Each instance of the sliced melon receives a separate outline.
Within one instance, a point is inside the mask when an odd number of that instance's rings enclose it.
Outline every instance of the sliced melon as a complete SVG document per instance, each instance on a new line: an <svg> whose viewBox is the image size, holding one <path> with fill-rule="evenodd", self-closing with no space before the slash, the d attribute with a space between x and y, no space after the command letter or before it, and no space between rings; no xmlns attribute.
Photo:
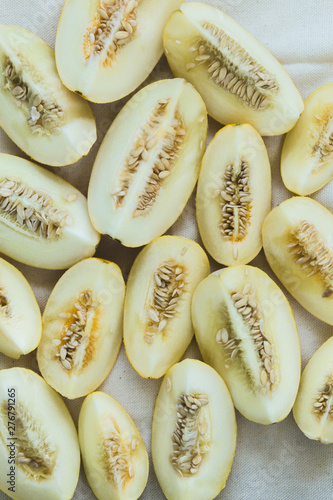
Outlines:
<svg viewBox="0 0 333 500"><path fill-rule="evenodd" d="M15 500L68 500L72 498L79 478L80 462L80 453L77 432L69 411L59 394L49 387L41 377L32 371L22 368L0 370L0 489L7 495Z"/></svg>
<svg viewBox="0 0 333 500"><path fill-rule="evenodd" d="M119 240L124 246L135 247L148 243L165 232L180 215L195 185L205 147L207 134L207 116L204 103L193 87L182 79L175 79L155 82L138 92L125 106L113 122L103 141L94 165L89 186L88 199L88 206L92 223L98 231Z"/></svg>
<svg viewBox="0 0 333 500"><path fill-rule="evenodd" d="M87 259L70 268L60 279L49 297L43 316L43 329L42 338L37 351L37 358L40 371L47 382L61 394L71 399L84 396L96 389L105 379L111 370L117 357L122 339L122 324L125 287L121 271L116 264L101 259Z"/></svg>
<svg viewBox="0 0 333 500"><path fill-rule="evenodd" d="M94 493L99 500L137 500L142 493L148 480L149 466L148 455L142 438L134 422L122 406L113 398L102 392L94 392L85 398L79 416L79 438L85 472L89 483Z"/></svg>
<svg viewBox="0 0 333 500"><path fill-rule="evenodd" d="M326 323L333 325L333 214L319 203L309 198L303 197L294 197L283 202L267 216L263 225L263 245L266 257L270 266L278 278L299 303L313 315Z"/></svg>
<svg viewBox="0 0 333 500"><path fill-rule="evenodd" d="M271 202L271 174L269 161L266 148L261 137L251 125L243 124L241 125L228 125L219 131L209 145L204 156L199 177L196 201L196 213L200 234L205 247L216 261L225 265L245 264L251 261L259 252L262 246L261 227L264 219L270 210Z"/></svg>
<svg viewBox="0 0 333 500"><path fill-rule="evenodd" d="M154 468L160 485L167 500L210 500L216 497L224 487L230 472L235 452L237 431L234 407L228 390L222 379L212 368L198 360L186 359L169 369L161 385L155 406L152 430L152 453Z"/></svg>
<svg viewBox="0 0 333 500"><path fill-rule="evenodd" d="M192 304L192 318L197 341L204 360L219 372L228 386L236 408L248 419L261 424L269 424L281 421L290 413L296 397L300 378L300 347L296 325L292 311L286 298L276 284L260 269L250 266L235 266L214 273L200 283L194 294Z"/></svg>
<svg viewBox="0 0 333 500"><path fill-rule="evenodd" d="M172 14L165 28L163 40L166 57L175 76L185 78L194 85L205 101L209 114L220 123L249 123L255 127L261 135L269 136L282 134L293 127L305 107L298 91L287 73L277 60L251 35L237 23L219 10L199 2L182 3L179 10Z"/></svg>
<svg viewBox="0 0 333 500"><path fill-rule="evenodd" d="M55 166L61 166L74 163L87 154L96 140L96 124L90 107L84 100L73 94L62 84L56 69L54 52L45 42L31 32L16 26L0 26L0 125L13 141L28 155L40 163Z"/></svg>
<svg viewBox="0 0 333 500"><path fill-rule="evenodd" d="M63 82L69 89L81 95L90 101L102 103L115 101L133 92L149 75L160 58L163 52L162 36L165 25L170 15L183 2L179 0L66 0L59 21L56 40L56 59L58 71Z"/></svg>
<svg viewBox="0 0 333 500"><path fill-rule="evenodd" d="M34 350L37 346L40 340L42 330L41 321L41 313L35 296L28 282L20 271L3 259L0 259L0 352L10 357L17 359L22 355L26 354Z"/></svg>
<svg viewBox="0 0 333 500"><path fill-rule="evenodd" d="M293 410L294 417L297 424L301 430L308 438L316 440L326 444L333 443L333 342L333 338L330 338L317 350L308 363L303 372L299 390Z"/></svg>
<svg viewBox="0 0 333 500"><path fill-rule="evenodd" d="M295 127L287 134L282 151L281 162L281 172L283 181L285 185L289 190L301 195L306 195L311 194L319 189L329 182L333 177L333 84L329 84L319 88L311 94L305 101L305 109Z"/></svg>
<svg viewBox="0 0 333 500"><path fill-rule="evenodd" d="M0 251L14 259L32 266L50 269L62 269L67 268L82 259L93 255L101 237L92 226L89 218L86 199L77 189L57 175L31 162L18 157L0 153L0 227L1 231L0 246Z"/></svg>
<svg viewBox="0 0 333 500"><path fill-rule="evenodd" d="M193 292L200 281L209 274L209 262L205 253L199 245L191 240L176 236L164 236L155 240L143 249L135 260L128 279L124 313L124 343L129 361L139 374L146 378L160 378L176 362L181 358L193 336L190 306Z"/></svg>

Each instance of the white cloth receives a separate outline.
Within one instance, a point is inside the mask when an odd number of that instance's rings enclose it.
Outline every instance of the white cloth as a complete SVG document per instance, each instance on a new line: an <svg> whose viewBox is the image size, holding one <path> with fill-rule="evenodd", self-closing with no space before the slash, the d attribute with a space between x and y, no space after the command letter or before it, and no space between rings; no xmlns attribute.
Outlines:
<svg viewBox="0 0 333 500"><path fill-rule="evenodd" d="M236 456L225 488L218 498L226 500L332 500L332 446L326 446L309 440L300 432L291 415L279 424L267 426L251 423L237 413L238 432ZM267 47L287 69L304 99L319 86L332 82L333 70L332 0L283 0L272 2L265 0L206 0L235 19ZM144 380L134 370L129 363L122 347L112 372L100 388L119 401L133 418L142 435L148 450L150 450L150 436L154 403L161 381ZM0 0L0 23L18 25L30 29L54 47L56 28L63 0ZM86 194L91 169L99 146L113 119L128 98L113 104L92 105L98 128L98 140L88 156L72 166L50 169L69 181ZM298 327L302 351L302 368L314 352L332 333L332 328L312 316L287 294L295 314ZM61 276L61 272L36 269L8 260L16 265L28 279L35 292L42 310L53 286ZM126 279L138 250L126 248L104 236L96 255L114 261L119 264ZM272 167L274 206L291 195L282 184L280 173L280 156L283 137L265 138ZM169 231L173 234L178 234L199 241L195 217L193 196L179 219ZM0 368L23 366L38 371L35 351L17 362L0 354ZM156 500L164 498L150 462L150 472L147 487L141 498L147 500ZM82 471L74 497L77 500L89 500L95 498ZM0 151L24 157L24 153L0 129ZM312 196L333 211L333 183ZM146 82L172 76L164 56ZM262 253L251 263L264 270L281 285L270 270ZM82 399L66 401L76 424ZM184 356L201 358L194 339ZM221 126L210 119L209 139ZM221 267L211 260L212 271ZM0 492L0 500L8 498L4 493Z"/></svg>

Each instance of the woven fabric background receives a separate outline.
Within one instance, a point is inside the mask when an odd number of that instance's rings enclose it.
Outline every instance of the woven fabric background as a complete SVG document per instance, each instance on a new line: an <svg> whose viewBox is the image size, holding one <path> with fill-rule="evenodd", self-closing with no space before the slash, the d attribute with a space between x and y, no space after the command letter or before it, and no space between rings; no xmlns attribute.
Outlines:
<svg viewBox="0 0 333 500"><path fill-rule="evenodd" d="M236 454L231 473L225 488L218 498L226 500L328 500L332 498L332 446L326 446L309 440L300 432L291 415L282 422L271 426L262 426L248 421L237 413L238 433ZM303 0L270 2L266 0L206 0L206 2L219 8L231 16L262 42L277 58L291 75L303 98L322 85L333 82L332 0ZM150 436L154 402L161 382L142 379L130 365L122 347L112 372L100 388L118 400L135 420L150 453ZM63 0L0 0L0 23L17 25L30 29L54 47L55 35ZM98 148L113 119L127 100L127 98L113 104L92 105L98 128L98 140L87 157L73 166L51 169L86 194L90 174ZM287 294L295 314L301 343L303 367L317 348L332 334L332 328L311 316ZM53 287L63 273L38 269L12 262L20 269L32 285L42 310ZM96 255L113 261L121 266L125 280L138 250L125 248L103 236ZM282 184L279 164L283 136L265 139L272 167L274 206L291 195ZM169 233L182 235L200 242L196 225L193 195L184 211ZM38 372L35 351L17 362L0 354L0 369L18 366L28 367ZM164 498L150 462L149 482L141 498L147 500L158 500ZM81 470L80 480L74 496L75 500L89 500L95 498ZM24 153L0 129L0 151L24 157ZM145 83L172 76L164 56ZM333 183L312 196L333 211ZM66 401L76 425L82 399ZM265 271L279 283L270 270L262 252L252 263ZM194 339L184 357L201 358ZM209 140L221 126L210 119ZM211 260L212 271L221 267ZM4 493L0 492L0 500L8 498Z"/></svg>

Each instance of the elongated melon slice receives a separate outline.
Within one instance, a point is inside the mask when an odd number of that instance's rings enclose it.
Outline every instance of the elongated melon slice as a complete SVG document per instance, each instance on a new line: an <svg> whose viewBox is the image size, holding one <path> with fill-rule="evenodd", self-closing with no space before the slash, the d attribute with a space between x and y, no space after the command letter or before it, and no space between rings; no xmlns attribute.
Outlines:
<svg viewBox="0 0 333 500"><path fill-rule="evenodd" d="M73 497L78 480L80 465L80 453L77 433L71 416L61 397L38 375L32 371L22 368L0 370L0 489L15 500L67 500Z"/></svg>
<svg viewBox="0 0 333 500"><path fill-rule="evenodd" d="M263 225L263 245L266 257L270 266L278 278L299 303L312 314L324 322L333 325L333 215L319 203L309 198L303 197L294 197L283 202L270 213L266 218Z"/></svg>
<svg viewBox="0 0 333 500"><path fill-rule="evenodd" d="M308 363L303 372L299 390L293 410L294 417L297 424L301 430L308 438L316 440L326 444L333 443L333 365L332 361L333 357L333 338L330 338L317 350Z"/></svg>
<svg viewBox="0 0 333 500"><path fill-rule="evenodd" d="M193 87L182 79L175 79L155 82L138 92L125 106L113 122L103 141L94 165L89 186L88 199L89 213L93 224L98 231L121 241L124 246L135 247L144 245L165 232L175 221L182 211L196 183L207 137L207 116L204 103Z"/></svg>
<svg viewBox="0 0 333 500"><path fill-rule="evenodd" d="M22 355L30 352L36 348L40 340L42 330L41 323L41 315L39 307L33 292L28 282L20 271L3 259L0 259L0 352L10 357L17 359Z"/></svg>
<svg viewBox="0 0 333 500"><path fill-rule="evenodd" d="M102 103L115 101L134 91L149 75L160 58L163 52L162 36L165 25L170 15L183 2L180 0L66 0L63 8L58 27L56 41L56 59L58 71L63 82L69 89L76 92L91 101Z"/></svg>
<svg viewBox="0 0 333 500"><path fill-rule="evenodd" d="M99 386L110 372L118 354L122 339L122 324L125 287L121 271L116 264L101 259L87 259L70 268L60 279L49 297L43 316L43 329L42 338L37 351L37 357L39 368L45 380L61 394L71 399L87 395Z"/></svg>
<svg viewBox="0 0 333 500"><path fill-rule="evenodd" d="M162 490L168 500L212 500L224 487L232 465L236 444L236 427L235 412L229 392L221 377L210 367L198 360L186 359L169 369L161 385L155 406L152 430L152 453L154 468Z"/></svg>
<svg viewBox="0 0 333 500"><path fill-rule="evenodd" d="M261 135L280 135L293 127L304 107L301 97L286 71L274 57L251 35L232 19L216 8L197 2L183 3L179 10L172 14L165 28L163 39L166 56L175 76L185 78L192 83L202 96L207 106L208 113L220 123L249 123L255 127Z"/></svg>
<svg viewBox="0 0 333 500"><path fill-rule="evenodd" d="M128 279L124 313L124 341L127 355L132 365L140 375L146 378L160 378L176 362L180 359L192 339L193 335L190 306L193 292L200 281L209 274L209 262L205 253L198 244L190 240L176 236L164 236L155 240L143 249L135 260Z"/></svg>
<svg viewBox="0 0 333 500"><path fill-rule="evenodd" d="M318 190L330 181L333 177L333 84L328 84L314 91L305 101L305 109L295 127L287 134L282 151L281 162L281 172L283 181L285 185L289 190L302 195L308 195Z"/></svg>
<svg viewBox="0 0 333 500"><path fill-rule="evenodd" d="M240 125L228 125L219 131L209 145L204 156L199 177L196 201L196 210L198 225L202 240L206 248L216 261L225 265L245 264L252 260L259 252L262 246L261 227L265 217L269 212L271 204L271 176L269 160L263 140L253 127L247 124Z"/></svg>
<svg viewBox="0 0 333 500"><path fill-rule="evenodd" d="M0 227L1 231L0 246L0 251L9 256L19 261L32 266L51 269L64 269L85 258L93 255L100 239L100 235L92 227L88 214L86 198L73 186L55 174L29 161L13 156L5 154L0 154Z"/></svg>
<svg viewBox="0 0 333 500"><path fill-rule="evenodd" d="M276 284L260 269L249 266L235 266L213 273L200 284L194 294L192 304L192 316L196 337L203 359L219 372L228 386L236 408L248 419L261 424L271 424L282 420L288 415L295 401L300 378L300 348L296 324L288 301Z"/></svg>
<svg viewBox="0 0 333 500"><path fill-rule="evenodd" d="M132 419L121 405L113 398L102 392L94 392L85 398L79 416L79 438L85 472L89 483L94 493L99 500L135 500L139 498L145 487L148 479L149 466L148 455L140 434Z"/></svg>
<svg viewBox="0 0 333 500"><path fill-rule="evenodd" d="M31 32L16 26L0 26L0 125L14 142L28 155L37 161L48 165L57 166L72 164L87 154L96 140L96 124L91 110L88 104L82 99L68 91L61 82L56 69L54 52L45 42Z"/></svg>

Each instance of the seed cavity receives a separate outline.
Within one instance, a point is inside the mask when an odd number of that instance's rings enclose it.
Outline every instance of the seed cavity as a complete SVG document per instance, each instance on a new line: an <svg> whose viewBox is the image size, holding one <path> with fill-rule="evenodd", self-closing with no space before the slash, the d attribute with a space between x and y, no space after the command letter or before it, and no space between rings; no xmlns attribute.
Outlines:
<svg viewBox="0 0 333 500"><path fill-rule="evenodd" d="M152 344L157 335L161 335L166 334L166 330L169 323L177 313L184 293L184 286L186 283L186 271L184 267L171 260L165 262L157 268L154 274L154 280L153 285L152 298L148 303L147 308L146 329L144 339L147 344Z"/></svg>
<svg viewBox="0 0 333 500"><path fill-rule="evenodd" d="M326 414L331 418L333 418L333 381L331 375L327 380L323 387L317 392L319 392L313 404L313 409L314 413L320 417Z"/></svg>
<svg viewBox="0 0 333 500"><path fill-rule="evenodd" d="M202 28L205 33L206 38L200 38L197 43L189 48L192 59L187 65L187 71L191 71L195 67L199 65L205 65L210 78L217 85L235 96L247 106L255 110L261 111L267 109L270 104L271 97L279 92L279 86L274 76L268 73L266 69L251 56L249 52L242 47L236 40L212 23L206 21L202 23Z"/></svg>
<svg viewBox="0 0 333 500"><path fill-rule="evenodd" d="M232 164L227 166L223 179L222 189L216 190L213 195L214 197L219 196L221 210L222 212L221 222L219 226L222 235L224 239L234 242L241 241L246 235L249 227L251 215L252 203L253 198L250 193L250 187L249 183L250 173L250 167L243 158L238 165ZM236 260L238 255L234 256Z"/></svg>
<svg viewBox="0 0 333 500"><path fill-rule="evenodd" d="M256 363L251 362L247 350L249 349L248 336L244 337L239 336L231 327L229 331L224 327L216 332L216 342L223 345L225 356L225 368L229 369L231 365L234 361L241 362L253 386L264 388L267 390L276 390L276 372L274 368L276 360L272 345L265 331L265 325L260 306L257 302L253 285L247 282L242 291L232 292L231 297L238 314L240 315L250 334L250 338L253 344ZM257 367L256 371L253 366Z"/></svg>
<svg viewBox="0 0 333 500"><path fill-rule="evenodd" d="M101 451L100 456L104 458L101 462L105 471L106 478L117 487L123 487L125 483L134 477L135 473L133 462L130 454L138 447L138 441L134 439L130 440L126 439L121 433L116 421L111 418L105 418L102 426L101 445Z"/></svg>
<svg viewBox="0 0 333 500"><path fill-rule="evenodd" d="M152 172L149 176L143 191L139 197L137 206L133 216L135 217L147 214L151 209L158 196L160 189L162 189L165 180L169 177L177 159L183 143L186 132L183 125L180 115L176 112L175 116L172 121L172 126L165 133L163 137L156 145L155 151L153 150L150 157L154 157L153 160ZM149 157L148 155L145 161L148 161Z"/></svg>
<svg viewBox="0 0 333 500"><path fill-rule="evenodd" d="M93 299L93 293L87 290L81 293L77 301L74 305L75 309L73 313L60 313L60 318L66 321L65 325L61 333L61 340L57 339L52 339L52 344L56 349L55 357L58 359L64 369L70 371L74 369L79 371L87 365L93 354L93 336L92 332L96 318L96 309L98 304Z"/></svg>
<svg viewBox="0 0 333 500"><path fill-rule="evenodd" d="M301 266L301 270L305 271L307 278L315 274L323 281L324 287L324 291L321 297L326 298L331 296L333 292L333 253L332 249L327 247L322 237L314 225L304 220L297 225L291 233L291 239L287 246L289 251L294 257L295 262Z"/></svg>
<svg viewBox="0 0 333 500"><path fill-rule="evenodd" d="M23 182L10 177L7 177L0 182L0 216L3 222L15 225L26 232L31 235L49 240L56 237L60 237L65 226L71 225L73 221L71 216L65 211L57 208L53 199L45 192L40 190L36 190L30 187Z"/></svg>
<svg viewBox="0 0 333 500"><path fill-rule="evenodd" d="M3 286L0 286L0 315L6 317L4 318L8 318L11 314L11 311L8 298L7 297L5 289Z"/></svg>
<svg viewBox="0 0 333 500"><path fill-rule="evenodd" d="M186 132L183 126L182 120L177 111L171 118L170 125L162 128L162 122L166 115L168 110L169 98L159 100L157 104L150 113L148 118L137 133L134 143L127 156L117 183L117 187L112 189L111 195L116 209L121 207L138 171L143 168L149 162L152 164L151 169L142 192L138 195L136 208L134 210L133 217L137 217L148 213L151 209L165 181L170 175L183 143Z"/></svg>
<svg viewBox="0 0 333 500"><path fill-rule="evenodd" d="M170 458L172 464L176 472L181 476L187 477L197 473L204 458L205 454L209 452L211 439L210 430L210 421L208 405L209 403L208 396L204 394L184 394L180 395L177 401L177 418L175 426L175 430L172 435L172 445L173 449Z"/></svg>
<svg viewBox="0 0 333 500"><path fill-rule="evenodd" d="M159 102L150 113L148 119L137 133L136 139L127 156L118 182L118 186L111 194L113 198L115 208L119 208L121 206L128 191L131 183L141 164L145 162L144 158L148 153L148 145L152 144L151 140L158 140L156 133L166 113L166 109L170 99L166 99Z"/></svg>
<svg viewBox="0 0 333 500"><path fill-rule="evenodd" d="M317 139L312 151L312 155L317 159L317 163L314 165L313 169L314 173L324 167L326 162L330 160L333 152L333 108L327 107L322 114L315 115L314 118L317 122L315 130L317 134Z"/></svg>
<svg viewBox="0 0 333 500"><path fill-rule="evenodd" d="M104 66L111 66L115 60L120 50L132 40L136 32L137 24L137 8L141 0L101 0L92 25L87 32L84 38L83 45L84 54L87 61L91 58L104 53L101 62Z"/></svg>
<svg viewBox="0 0 333 500"><path fill-rule="evenodd" d="M8 91L13 101L23 112L30 130L33 134L46 135L48 136L60 134L60 129L64 124L65 113L60 105L55 102L47 93L49 89L45 89L44 97L36 91L35 85L29 85L24 79L22 73L22 69L17 67L8 57L5 57L2 64L3 84L3 88Z"/></svg>
<svg viewBox="0 0 333 500"><path fill-rule="evenodd" d="M57 450L52 444L49 434L39 419L37 420L27 407L21 403L16 404L15 430L16 460L16 466L20 468L29 479L37 482L49 479L52 475L56 465L57 457ZM0 413L1 428L5 430L8 426L8 404L4 403L1 408ZM9 437L3 435L3 431L0 431L3 442L9 442Z"/></svg>

